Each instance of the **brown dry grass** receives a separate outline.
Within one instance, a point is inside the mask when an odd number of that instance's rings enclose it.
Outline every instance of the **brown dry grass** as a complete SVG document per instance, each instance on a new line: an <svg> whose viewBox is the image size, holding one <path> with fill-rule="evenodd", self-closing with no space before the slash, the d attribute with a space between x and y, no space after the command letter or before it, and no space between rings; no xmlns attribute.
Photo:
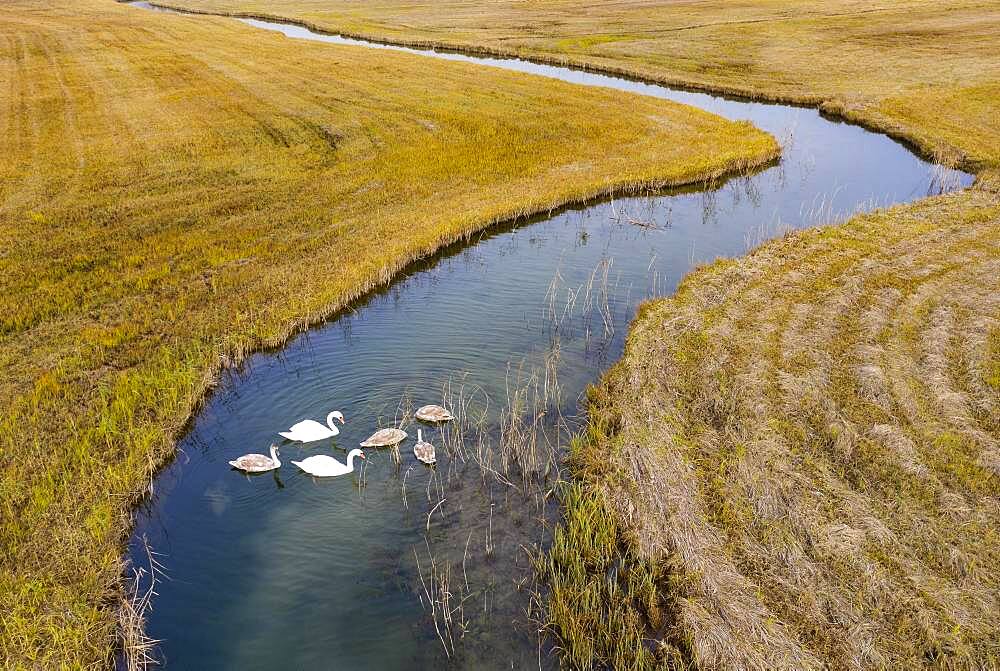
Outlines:
<svg viewBox="0 0 1000 671"><path fill-rule="evenodd" d="M99 0L62 4L42 0L16 0L0 10L0 415L0 666L30 668L103 667L115 642L122 538L131 521L131 506L148 486L151 473L171 452L174 436L222 367L255 349L275 343L388 278L409 261L490 224L614 190L693 180L775 156L778 145L762 132L670 103L402 54L293 41L225 19L158 14Z"/></svg>
<svg viewBox="0 0 1000 671"><path fill-rule="evenodd" d="M997 668L1000 659L1000 345L1000 197L973 190L858 217L843 225L806 231L768 244L743 259L717 262L689 275L674 297L646 304L633 325L624 358L593 394L590 439L573 454L580 475L626 530L635 565L669 569L660 584L661 607L669 609L668 624L650 632L675 663L677 654L702 669ZM607 575L591 573L581 584L602 584ZM556 628L588 614L570 612ZM572 505L568 513L570 529L579 515Z"/></svg>
<svg viewBox="0 0 1000 671"><path fill-rule="evenodd" d="M445 0L429 3L402 3L397 0L167 0L166 4L211 11L286 17L331 30L396 42L435 45L529 57L636 75L645 79L771 99L809 103L921 144L924 150L976 171L1000 166L1000 47L1000 4L981 0L797 0L627 0L603 3L582 3L578 0L499 1Z"/></svg>

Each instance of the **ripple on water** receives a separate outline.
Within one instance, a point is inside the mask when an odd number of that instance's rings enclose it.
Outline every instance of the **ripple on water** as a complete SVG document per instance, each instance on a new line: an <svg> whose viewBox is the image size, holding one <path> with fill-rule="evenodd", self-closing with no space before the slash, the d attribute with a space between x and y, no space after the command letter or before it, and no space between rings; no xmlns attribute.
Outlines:
<svg viewBox="0 0 1000 671"><path fill-rule="evenodd" d="M669 293L696 262L744 253L748 243L861 209L920 198L936 187L930 166L887 137L823 118L814 110L733 100L524 62L435 54L439 58L477 62L685 102L733 119L746 119L786 141L782 164L702 193L668 193L567 210L518 228L484 236L475 246L417 265L386 290L372 294L339 317L291 341L282 351L253 356L241 370L226 376L179 443L179 458L156 478L154 498L140 509L129 552L141 562L141 537L147 537L168 570L147 623L171 668L318 668L383 669L439 666L447 660L422 605L414 551L427 572L429 546L438 560L465 564L476 594L469 632L450 666L480 669L537 666L538 641L524 631L524 596L513 583L529 574L522 546L544 537L533 501L496 486L484 487L475 469L455 471L437 429L428 429L439 449L439 467L433 472L413 460L411 440L404 444L399 472L386 451L370 451L365 473L319 481L299 472L289 461L317 453L343 455L378 426L393 423L404 392L417 404L439 401L448 381L490 397L493 416L506 401L512 369L537 370L557 350L562 406L572 413L585 386L619 355L636 303L652 294ZM306 417L322 421L333 408L345 412L348 422L337 439L304 446L285 442L275 433ZM225 462L247 452L264 452L271 442L279 442L283 467L276 473L245 477ZM247 21L298 38L350 44L358 42L286 25ZM556 330L551 309L562 320L569 290L585 286L593 276L594 303L585 311L584 291ZM670 226L654 232L616 224L610 217L626 212ZM428 496L432 474L454 475L439 493ZM427 533L427 513L443 495L447 500L435 513ZM491 530L496 556L485 556Z"/></svg>

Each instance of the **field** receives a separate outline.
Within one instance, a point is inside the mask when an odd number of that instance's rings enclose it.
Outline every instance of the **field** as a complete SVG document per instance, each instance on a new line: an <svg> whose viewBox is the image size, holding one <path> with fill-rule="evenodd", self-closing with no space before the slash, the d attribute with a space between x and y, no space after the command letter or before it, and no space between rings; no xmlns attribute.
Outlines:
<svg viewBox="0 0 1000 671"><path fill-rule="evenodd" d="M689 275L674 296L645 304L633 325L624 358L590 394L590 430L574 447L572 459L580 480L564 498L568 509L547 566L552 586L551 618L577 668L604 661L612 668L837 669L910 668L991 669L1000 665L1000 297L1000 200L995 193L974 191L934 198L856 218L843 225L813 229L770 242L743 259L718 261Z"/></svg>
<svg viewBox="0 0 1000 671"><path fill-rule="evenodd" d="M763 669L996 668L1000 661L1000 450L1000 197L976 191L934 198L785 237L739 260L721 260L690 274L673 297L645 304L633 325L624 358L590 394L590 432L574 447L573 460L582 482L567 498L567 521L552 555L553 623L582 659L607 659L614 668L759 668ZM618 644L650 633L661 646L621 662ZM631 637L601 629L614 616ZM624 558L618 584L607 580L608 571Z"/></svg>
<svg viewBox="0 0 1000 671"><path fill-rule="evenodd" d="M815 105L920 144L924 150L975 171L1000 166L1000 124L995 123L1000 100L1000 4L979 0L894 0L798 0L633 0L583 4L577 0L501 1L446 0L430 3L401 3L397 0L377 0L361 3L350 0L164 0L164 4L203 10L287 17L332 30L400 42L445 45L486 52L525 56L636 75L649 80Z"/></svg>
<svg viewBox="0 0 1000 671"><path fill-rule="evenodd" d="M387 279L410 261L494 223L614 191L693 181L774 159L779 147L768 135L679 105L471 66L381 51L296 42L225 19L159 14L100 0L85 0L63 6L39 0L14 0L0 11L0 406L0 659L7 668L105 668L115 642L123 541L134 503L148 490L151 474L171 453L174 438L224 365L236 364L251 350L276 344Z"/></svg>

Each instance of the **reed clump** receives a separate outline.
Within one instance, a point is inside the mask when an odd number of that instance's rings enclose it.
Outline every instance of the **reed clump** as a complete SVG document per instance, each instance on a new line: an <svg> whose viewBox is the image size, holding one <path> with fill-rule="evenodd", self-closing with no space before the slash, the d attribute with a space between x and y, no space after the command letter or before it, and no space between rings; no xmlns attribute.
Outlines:
<svg viewBox="0 0 1000 671"><path fill-rule="evenodd" d="M397 53L295 41L227 19L168 15L99 0L60 5L40 0L13 0L0 11L0 368L0 659L12 668L94 667L108 661L115 639L122 574L119 559L133 504L150 488L150 477L171 453L173 440L222 367L237 364L253 350L273 346L386 280L409 262L486 226L607 193L710 178L740 165L767 162L779 152L775 140L749 127L666 102Z"/></svg>
<svg viewBox="0 0 1000 671"><path fill-rule="evenodd" d="M565 513L564 522L555 528L549 551L539 556L536 568L544 589L544 626L559 642L558 649L563 666L574 669L682 669L688 666L680 642L672 641L670 615L663 603L667 591L661 586L670 576L659 563L649 561L639 555L619 524L617 517L609 512L601 491L576 482L564 484L560 497Z"/></svg>
<svg viewBox="0 0 1000 671"><path fill-rule="evenodd" d="M530 558L540 556L539 544L547 535L547 519L555 508L551 493L559 479L561 437L568 435L567 420L562 415L556 365L547 359L539 369L523 364L508 370L504 398L491 398L482 388L467 386L464 374L442 388L442 401L452 412L455 419L436 428L440 441L435 468L418 470L425 475L424 502L410 504L407 489L409 470L400 476L403 507L420 505L426 512L423 544L413 550L418 581L417 595L446 659L467 661L493 646L481 639L485 630L497 631L505 623L514 628L500 637L531 629L539 601L534 590L534 571ZM502 657L511 651L493 647L492 655ZM415 489L422 476L418 472L410 482Z"/></svg>
<svg viewBox="0 0 1000 671"><path fill-rule="evenodd" d="M543 628L555 638L562 666L572 669L676 670L693 668L686 642L677 621L675 601L681 588L677 573L670 570L670 556L654 557L642 553L622 516L611 509L607 491L624 483L601 448L621 430L620 409L609 392L615 387L612 381L625 371L619 363L605 373L603 384L587 388L587 422L582 431L570 441L566 461L571 479L559 483L559 500L564 514L554 528L548 552L537 555L536 568L540 583L538 597L542 602Z"/></svg>
<svg viewBox="0 0 1000 671"><path fill-rule="evenodd" d="M806 230L766 244L743 259L714 262L689 275L674 297L645 303L634 322L623 359L590 395L590 427L570 459L582 490L567 497L566 520L554 546L552 573L578 594L599 594L607 580L608 553L617 553L618 575L631 570L654 576L661 623L637 622L657 646L678 650L677 661L700 668L851 669L888 668L984 669L1000 665L1000 539L995 532L1000 519L1000 291L1000 200L993 192L969 191L862 215L838 226ZM581 669L597 658L612 668L633 668L608 658L601 628L589 635L577 626L589 613L555 591L550 612L568 656ZM637 597L617 607L618 614L644 612Z"/></svg>

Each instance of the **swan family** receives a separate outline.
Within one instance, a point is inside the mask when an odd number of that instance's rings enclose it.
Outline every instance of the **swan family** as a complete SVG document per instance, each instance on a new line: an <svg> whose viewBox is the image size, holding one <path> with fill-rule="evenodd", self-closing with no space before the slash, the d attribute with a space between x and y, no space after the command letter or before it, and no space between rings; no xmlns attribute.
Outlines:
<svg viewBox="0 0 1000 671"><path fill-rule="evenodd" d="M290 442L309 443L337 436L341 432L334 422L346 423L343 413L333 410L326 416L326 425L311 419L299 421L287 430L277 433ZM314 455L292 463L304 472L315 477L335 477L355 472L355 458L366 460L365 453L356 447L348 453L346 464L331 456L325 455ZM278 447L272 444L270 448L270 456L261 454L247 454L228 462L233 468L249 473L261 473L281 468ZM409 436L406 432L398 428L386 428L377 431L364 441L360 443L361 447L374 448L396 446ZM439 423L451 420L455 417L440 405L424 405L416 411L417 418L429 423ZM436 462L434 446L423 440L422 433L418 428L418 441L414 448L416 458L426 464L432 465Z"/></svg>

